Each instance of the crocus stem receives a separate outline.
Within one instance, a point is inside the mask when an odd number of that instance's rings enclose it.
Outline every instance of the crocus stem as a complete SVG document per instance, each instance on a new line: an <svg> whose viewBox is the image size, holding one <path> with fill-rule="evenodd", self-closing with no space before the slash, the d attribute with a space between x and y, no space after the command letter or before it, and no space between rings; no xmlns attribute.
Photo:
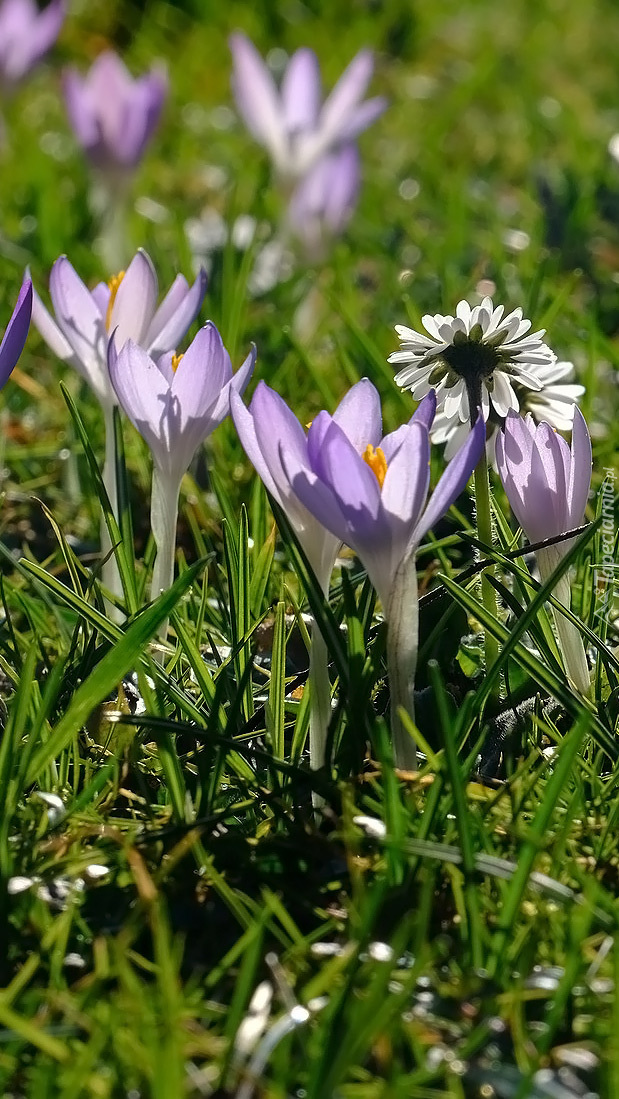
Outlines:
<svg viewBox="0 0 619 1099"><path fill-rule="evenodd" d="M128 192L126 180L120 179L98 178L94 181L91 200L93 210L99 220L99 229L98 244L104 265L110 272L115 272L123 268L127 259L128 243L127 221L128 209Z"/></svg>
<svg viewBox="0 0 619 1099"><path fill-rule="evenodd" d="M110 404L104 407L105 447L105 454L102 477L114 516L118 517L114 420L114 406ZM116 558L112 550L112 544L105 517L102 513L100 528L101 554L104 561L102 572L102 579L104 584L113 595L122 598L123 592L121 580ZM120 616L115 608L108 606L108 613L116 619Z"/></svg>
<svg viewBox="0 0 619 1099"><path fill-rule="evenodd" d="M581 634L576 626L554 606L552 609L559 640L559 644L567 674L580 693L587 694L590 688L590 675ZM547 549L538 550L536 555L542 581L546 583L562 557L555 546ZM554 586L553 593L556 600L569 610L571 602L571 589L568 575L564 573Z"/></svg>
<svg viewBox="0 0 619 1099"><path fill-rule="evenodd" d="M401 706L414 721L414 681L417 663L419 618L418 609L418 588L415 555L410 553L399 566L386 610L387 624L387 662L389 679L392 737L395 766L403 770L416 770L417 758L415 743L402 722L398 711Z"/></svg>
<svg viewBox="0 0 619 1099"><path fill-rule="evenodd" d="M173 582L179 495L181 478L176 475L164 474L155 464L153 472L151 499L151 528L157 548L157 552L154 564L150 599L155 600L162 592L168 590ZM168 620L162 624L159 634L162 639L167 635Z"/></svg>
<svg viewBox="0 0 619 1099"><path fill-rule="evenodd" d="M331 715L331 688L328 667L328 652L326 643L316 621L312 619L309 676L310 698L310 728L309 732L310 752L310 767L314 770L320 769L326 763L326 748L329 723Z"/></svg>
<svg viewBox="0 0 619 1099"><path fill-rule="evenodd" d="M486 452L484 450L474 473L474 485L476 501L477 532L479 540L488 546L492 546L492 526L490 500L490 492ZM481 592L483 608L494 618L498 617L496 594L489 577L494 570L491 565L481 575ZM485 635L485 658L487 671L491 668L498 656L499 649L497 640L487 629ZM498 696L498 681L493 693Z"/></svg>

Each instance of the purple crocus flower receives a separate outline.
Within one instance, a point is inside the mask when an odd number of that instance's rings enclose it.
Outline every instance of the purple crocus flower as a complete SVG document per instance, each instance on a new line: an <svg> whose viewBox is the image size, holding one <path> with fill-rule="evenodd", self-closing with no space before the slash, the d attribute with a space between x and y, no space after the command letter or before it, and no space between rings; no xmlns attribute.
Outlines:
<svg viewBox="0 0 619 1099"><path fill-rule="evenodd" d="M51 47L58 36L65 16L65 0L53 0L41 11L33 0L3 0L0 4L0 84L7 88L11 88L28 74Z"/></svg>
<svg viewBox="0 0 619 1099"><path fill-rule="evenodd" d="M591 481L592 459L591 441L585 420L579 409L575 405L571 447L546 421L536 425L531 415L523 419L511 410L508 414L503 432L498 433L496 443L497 468L514 515L531 542L537 542L556 537L582 524ZM556 613L552 608L566 668L572 681L581 692L585 693L589 690L590 678L582 638L576 627L562 613ZM542 581L548 580L573 542L569 539L537 550L536 557ZM569 609L571 598L569 579L564 573L554 589L555 599Z"/></svg>
<svg viewBox="0 0 619 1099"><path fill-rule="evenodd" d="M156 272L147 253L139 249L125 272L121 272L106 283L101 282L90 292L65 256L61 256L53 265L50 277L50 293L55 315L54 319L35 292L33 303L34 324L51 349L62 360L69 363L85 378L105 410L117 403L108 373L107 354L110 335L114 332L117 348L130 338L154 358L174 349L185 334L199 311L206 289L206 274L202 269L191 288L182 274L178 276L157 308L158 284Z"/></svg>
<svg viewBox="0 0 619 1099"><path fill-rule="evenodd" d="M409 422L383 438L379 395L367 378L353 388L333 416L321 411L306 432L281 399L260 382L248 411L232 397L233 416L246 452L269 489L287 513L325 591L339 543L350 545L361 559L380 597L387 620L394 742L397 764L407 767L415 763L414 746L402 728L397 712L399 702L412 714L413 680L416 661L418 625L415 551L425 533L443 516L465 485L483 450L486 432L481 418L442 476L427 506L430 449L429 432L437 403L433 391L421 403ZM313 758L319 761L325 733Z"/></svg>
<svg viewBox="0 0 619 1099"><path fill-rule="evenodd" d="M175 539L180 483L196 450L229 413L231 393L239 394L244 391L254 367L257 352L253 347L242 366L233 375L230 357L215 326L211 322L201 328L185 353L181 355L167 353L156 361L130 338L118 352L114 337L109 344L109 374L120 405L151 448L154 464L151 510L151 525L158 550L152 582L153 598L171 585L173 576Z"/></svg>
<svg viewBox="0 0 619 1099"><path fill-rule="evenodd" d="M158 280L150 258L140 249L127 267L107 283L101 282L90 292L64 255L54 263L50 277L50 294L55 314L53 318L35 292L33 299L33 320L42 337L57 356L74 367L89 384L102 407L105 424L105 458L103 468L103 479L114 513L117 508L113 411L117 398L110 379L107 360L110 337L114 332L117 348L131 339L153 357L172 351L185 334L199 311L206 289L206 274L202 269L191 288L183 275L178 275L157 308ZM101 535L103 555L108 558L103 577L108 588L120 595L120 581L113 558L109 557L110 544L106 525L102 522Z"/></svg>
<svg viewBox="0 0 619 1099"><path fill-rule="evenodd" d="M389 620L395 581L400 566L414 554L423 537L445 513L465 486L483 449L485 432L482 421L478 420L467 440L441 477L428 503L430 447L429 432L436 406L435 394L431 390L408 423L382 438L380 405L377 393L372 416L368 421L364 450L356 449L334 418L325 412L319 413L310 427L304 449L290 447L285 440L280 445L283 469L291 490L320 523L355 551L365 566Z"/></svg>
<svg viewBox="0 0 619 1099"><path fill-rule="evenodd" d="M298 49L289 61L279 90L267 66L250 40L243 33L234 33L230 39L233 62L232 86L238 108L249 130L259 143L267 148L278 174L288 181L299 180L326 154L355 140L386 108L386 100L382 97L363 99L373 73L373 53L366 49L359 51L322 105L319 64L316 54L309 48Z"/></svg>
<svg viewBox="0 0 619 1099"><path fill-rule="evenodd" d="M159 120L167 92L167 77L163 70L154 68L147 74L134 80L121 59L111 50L98 55L85 77L72 68L64 73L64 92L67 110L76 138L95 167L108 173L132 171L139 162Z"/></svg>
<svg viewBox="0 0 619 1099"><path fill-rule="evenodd" d="M321 257L330 240L342 233L351 217L357 202L360 183L360 159L356 145L349 144L323 157L298 184L291 198L288 208L288 221L291 231L303 244L310 259Z"/></svg>
<svg viewBox="0 0 619 1099"><path fill-rule="evenodd" d="M23 349L28 332L31 318L33 292L31 280L26 279L21 287L16 304L4 334L0 347L0 389L5 385L19 358Z"/></svg>

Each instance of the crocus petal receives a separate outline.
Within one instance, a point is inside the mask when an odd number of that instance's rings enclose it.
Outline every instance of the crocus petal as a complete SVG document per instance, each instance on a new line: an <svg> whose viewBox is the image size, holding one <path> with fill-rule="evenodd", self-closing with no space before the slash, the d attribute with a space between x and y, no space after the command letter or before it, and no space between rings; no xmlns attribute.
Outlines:
<svg viewBox="0 0 619 1099"><path fill-rule="evenodd" d="M433 424L436 413L437 402L436 391L432 388L425 397L423 397L413 415L410 422L419 423L425 426L429 431Z"/></svg>
<svg viewBox="0 0 619 1099"><path fill-rule="evenodd" d="M248 128L255 138L268 148L277 165L282 166L286 160L287 144L284 130L280 97L272 77L266 65L251 41L243 34L238 32L231 35L229 42L234 66L232 85L237 106Z"/></svg>
<svg viewBox="0 0 619 1099"><path fill-rule="evenodd" d="M62 88L69 120L75 136L82 147L87 150L96 147L100 139L100 130L91 96L83 78L75 69L69 68L62 75Z"/></svg>
<svg viewBox="0 0 619 1099"><path fill-rule="evenodd" d="M80 370L80 367L74 351L47 309L36 291L33 288L32 315L32 321L42 337L55 355L63 361L70 362Z"/></svg>
<svg viewBox="0 0 619 1099"><path fill-rule="evenodd" d="M382 414L379 394L372 382L364 377L350 389L341 401L333 415L332 419L343 431L356 451L362 455L369 444L375 447L379 445L382 433Z"/></svg>
<svg viewBox="0 0 619 1099"><path fill-rule="evenodd" d="M104 344L104 333L101 315L94 299L66 257L62 256L54 263L50 276L50 294L59 327L75 352L82 366L84 375L100 397L108 392L107 379L103 376Z"/></svg>
<svg viewBox="0 0 619 1099"><path fill-rule="evenodd" d="M320 117L320 130L329 137L329 143L339 136L348 123L351 114L364 95L373 73L374 63L373 52L367 48L359 52L349 64L323 105Z"/></svg>
<svg viewBox="0 0 619 1099"><path fill-rule="evenodd" d="M448 465L431 496L429 503L411 538L411 545L418 546L423 537L448 510L465 486L482 455L485 446L486 436L485 423L480 415L477 420L465 443Z"/></svg>
<svg viewBox="0 0 619 1099"><path fill-rule="evenodd" d="M320 103L321 90L320 85L320 72L316 54L310 48L300 48L293 54L287 66L281 86L281 96L285 125L289 133L293 134L314 128L317 121Z"/></svg>
<svg viewBox="0 0 619 1099"><path fill-rule="evenodd" d="M396 520L411 533L419 518L427 497L430 477L430 443L428 429L421 423L413 422L405 427L406 434L401 445L388 465L382 488L382 505L389 518Z"/></svg>
<svg viewBox="0 0 619 1099"><path fill-rule="evenodd" d="M250 352L241 366L223 388L215 405L211 411L211 417L215 427L230 413L231 393L235 392L240 395L244 392L251 378L255 365L257 353L255 345L252 345Z"/></svg>
<svg viewBox="0 0 619 1099"><path fill-rule="evenodd" d="M165 378L149 355L132 340L128 340L119 350L113 333L108 346L108 365L110 378L120 404L126 414L151 448L154 459L161 464L165 461L169 452L167 432L167 412L170 389Z"/></svg>
<svg viewBox="0 0 619 1099"><path fill-rule="evenodd" d="M204 419L217 401L225 384L230 380L232 373L230 359L215 326L210 322L200 329L180 361L172 382L171 389L174 398L178 401L182 423L184 426L188 418L197 419Z"/></svg>
<svg viewBox="0 0 619 1099"><path fill-rule="evenodd" d="M136 343L142 343L154 314L158 290L157 277L151 261L146 252L140 249L133 258L117 290L111 312L109 330L116 332L116 345L120 349L129 338Z"/></svg>
<svg viewBox="0 0 619 1099"><path fill-rule="evenodd" d="M562 533L569 528L567 494L564 457L561 451L561 443L567 448L565 443L546 422L536 427L531 460L531 485L526 499L527 507L526 530L531 540L536 541Z"/></svg>
<svg viewBox="0 0 619 1099"><path fill-rule="evenodd" d="M352 142L384 113L388 105L388 100L381 95L367 100L356 108L350 115L347 122L340 127L339 134L339 140L343 142Z"/></svg>
<svg viewBox="0 0 619 1099"><path fill-rule="evenodd" d="M146 345L151 355L155 358L163 352L174 349L190 327L199 311L207 289L207 277L205 269L201 268L193 284L181 298L175 282L152 320L146 339ZM172 290L174 288L174 297L169 301Z"/></svg>
<svg viewBox="0 0 619 1099"><path fill-rule="evenodd" d="M381 495L378 480L369 466L358 453L339 426L332 421L324 437L321 466L324 473L323 479L337 500L342 512L351 525L351 537L349 544L355 547L357 534L362 537L367 537L368 531L375 523L381 504Z"/></svg>
<svg viewBox="0 0 619 1099"><path fill-rule="evenodd" d="M288 480L282 467L281 452L294 456L302 465L307 466L307 448L305 434L298 420L281 397L263 382L259 382L251 402L250 409L254 419L256 437L266 464L274 481L285 495L289 495Z"/></svg>
<svg viewBox="0 0 619 1099"><path fill-rule="evenodd" d="M0 345L0 388L5 384L22 352L29 329L32 310L33 291L31 280L26 280L20 290L16 304Z"/></svg>
<svg viewBox="0 0 619 1099"><path fill-rule="evenodd" d="M583 521L591 481L592 459L591 441L585 420L579 408L574 405L574 417L572 431L571 462L571 469L568 490L568 516L570 529L580 525Z"/></svg>
<svg viewBox="0 0 619 1099"><path fill-rule="evenodd" d="M291 491L304 507L321 525L341 542L347 542L351 532L350 525L330 487L322 481L299 455L291 452L280 446L280 458L282 469L287 480L287 494L290 498Z"/></svg>
<svg viewBox="0 0 619 1099"><path fill-rule="evenodd" d="M264 457L256 436L254 417L246 406L237 392L233 390L230 393L230 409L233 420L242 445L250 461L263 482L267 490L280 506L285 507L284 501L289 493L288 479L282 474L281 480L275 480Z"/></svg>

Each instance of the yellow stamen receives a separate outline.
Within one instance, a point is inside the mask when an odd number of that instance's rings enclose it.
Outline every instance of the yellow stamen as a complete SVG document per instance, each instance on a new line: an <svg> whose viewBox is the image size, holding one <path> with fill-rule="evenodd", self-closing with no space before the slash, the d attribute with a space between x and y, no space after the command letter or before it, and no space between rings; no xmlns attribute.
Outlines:
<svg viewBox="0 0 619 1099"><path fill-rule="evenodd" d="M172 355L171 366L174 373L175 373L183 357L184 353L175 353Z"/></svg>
<svg viewBox="0 0 619 1099"><path fill-rule="evenodd" d="M381 447L375 448L369 443L363 455L363 459L368 465L375 475L381 488L383 485L388 466L384 453Z"/></svg>
<svg viewBox="0 0 619 1099"><path fill-rule="evenodd" d="M110 328L113 307L119 287L125 275L125 271L123 270L109 279L108 284L110 295L106 315L106 330Z"/></svg>
<svg viewBox="0 0 619 1099"><path fill-rule="evenodd" d="M314 420L310 421L305 425L306 429L307 430L309 430L311 428L313 421Z"/></svg>

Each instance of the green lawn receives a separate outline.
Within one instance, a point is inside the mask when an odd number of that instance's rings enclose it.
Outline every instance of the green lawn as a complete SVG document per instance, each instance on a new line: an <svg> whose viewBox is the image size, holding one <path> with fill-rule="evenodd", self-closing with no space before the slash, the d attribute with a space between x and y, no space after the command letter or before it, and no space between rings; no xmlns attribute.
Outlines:
<svg viewBox="0 0 619 1099"><path fill-rule="evenodd" d="M108 619L98 582L99 488L92 466L104 459L101 409L75 373L58 362L33 327L16 372L2 393L0 552L0 1093L14 1099L198 1099L202 1096L283 1099L569 1099L619 1096L619 749L619 651L612 602L602 616L593 567L603 554L600 522L571 550L573 604L594 668L590 700L572 690L561 667L548 605L529 575L530 559L504 555L520 545L500 481L493 475L499 619L487 618L478 596L479 571L460 577L476 558L473 498L465 492L420 550L421 650L417 678L418 770L395 772L389 732L384 623L362 565L346 551L324 606L290 536L275 526L269 503L228 418L202 448L182 484L176 586L151 607L147 587L154 554L147 509L151 466L147 446L125 420L116 463L123 494L118 559L127 580L129 620ZM101 257L86 164L69 131L60 91L63 65L85 66L110 43L137 76L159 58L169 66L170 91L163 120L133 182L123 263L142 245L153 258L162 287L206 261L211 279L199 321L214 320L237 368L255 342L259 378L280 391L304 423L335 406L350 385L367 375L380 391L388 431L410 418L414 402L393 384L394 324L411 324L485 293L532 318L560 359L574 361L595 451L588 521L600 514L619 449L619 169L607 147L619 124L619 6L609 0L468 0L346 0L214 4L211 0L75 0L56 47L3 107L7 139L0 163L0 328L8 322L26 266L46 302L50 266L64 252L90 287L113 274ZM389 110L360 138L363 172L360 205L344 236L312 267L293 246L280 281L266 290L255 275L284 212L266 157L238 120L230 90L229 33L242 28L263 52L314 47L328 88L363 45L377 52L371 93L388 96ZM311 774L306 751L309 717L307 612L312 609L326 629L334 694L329 767ZM483 626L498 638L503 661L491 680L484 665ZM239 240L246 215L256 220L251 244ZM172 623L166 647L153 640L168 614ZM432 484L443 466L439 447L433 448Z"/></svg>

